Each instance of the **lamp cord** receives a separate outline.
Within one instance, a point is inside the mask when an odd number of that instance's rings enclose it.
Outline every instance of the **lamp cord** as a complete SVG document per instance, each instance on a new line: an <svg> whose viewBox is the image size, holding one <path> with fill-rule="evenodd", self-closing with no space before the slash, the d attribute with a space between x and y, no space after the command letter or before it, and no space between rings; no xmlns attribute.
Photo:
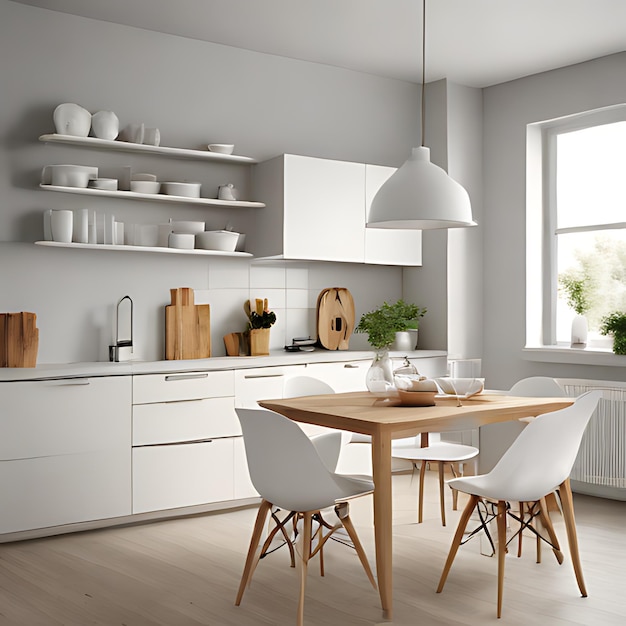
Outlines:
<svg viewBox="0 0 626 626"><path fill-rule="evenodd" d="M426 30L425 26L426 22L426 0L423 0L422 5L423 5L422 20L422 75L421 98L421 146L425 147L425 58L426 44L425 40L426 34Z"/></svg>

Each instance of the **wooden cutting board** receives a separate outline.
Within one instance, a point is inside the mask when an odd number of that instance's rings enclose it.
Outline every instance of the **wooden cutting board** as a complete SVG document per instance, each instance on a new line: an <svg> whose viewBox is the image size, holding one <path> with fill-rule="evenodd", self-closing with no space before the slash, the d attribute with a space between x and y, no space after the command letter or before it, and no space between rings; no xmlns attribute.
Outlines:
<svg viewBox="0 0 626 626"><path fill-rule="evenodd" d="M36 314L31 312L21 312L17 313L0 313L0 367L23 367L32 368L36 367L38 348L39 331L36 325Z"/></svg>
<svg viewBox="0 0 626 626"><path fill-rule="evenodd" d="M211 354L210 319L210 305L195 305L193 290L189 288L170 289L171 295L171 304L165 307L166 349L165 359L169 360L210 358Z"/></svg>
<svg viewBox="0 0 626 626"><path fill-rule="evenodd" d="M351 294L347 288L334 287L325 289L319 294L317 302L317 332L319 344L330 350L347 350L349 346L349 339L354 329L355 321L355 313L354 302Z"/></svg>

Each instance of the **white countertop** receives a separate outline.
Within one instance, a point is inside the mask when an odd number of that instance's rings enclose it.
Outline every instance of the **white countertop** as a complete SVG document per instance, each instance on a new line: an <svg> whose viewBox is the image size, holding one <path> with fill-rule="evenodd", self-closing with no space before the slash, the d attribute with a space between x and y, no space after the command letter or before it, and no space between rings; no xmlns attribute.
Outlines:
<svg viewBox="0 0 626 626"><path fill-rule="evenodd" d="M268 356L242 357L214 357L206 359L181 360L108 362L84 362L60 364L40 364L33 368L0 368L0 382L59 379L60 378L80 378L106 376L117 376L182 372L245 369L261 367L273 367L314 363L326 363L373 359L374 351L330 351L317 348L314 352L287 352L282 350L273 352ZM413 358L447 357L447 352L436 350L418 350L409 352L389 352L392 358L407 356Z"/></svg>

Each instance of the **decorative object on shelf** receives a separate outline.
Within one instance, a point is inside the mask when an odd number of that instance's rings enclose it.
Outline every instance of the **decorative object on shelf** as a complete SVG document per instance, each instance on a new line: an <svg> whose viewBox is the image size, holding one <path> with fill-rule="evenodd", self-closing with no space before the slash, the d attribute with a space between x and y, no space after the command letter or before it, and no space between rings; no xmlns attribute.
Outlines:
<svg viewBox="0 0 626 626"><path fill-rule="evenodd" d="M20 312L18 313L0 313L0 367L23 368L32 368L36 367L38 348L39 330L36 325L36 314L31 312Z"/></svg>
<svg viewBox="0 0 626 626"><path fill-rule="evenodd" d="M143 144L144 142L145 126L144 122L140 124L130 124L124 128L120 135L120 140L125 141L130 143Z"/></svg>
<svg viewBox="0 0 626 626"><path fill-rule="evenodd" d="M68 243L72 242L73 230L73 210L53 210L51 214L51 232L52 240L58 242Z"/></svg>
<svg viewBox="0 0 626 626"><path fill-rule="evenodd" d="M130 296L126 295L119 300L116 307L115 326L115 343L109 346L109 361L116 362L128 361L132 358L133 350L133 302ZM126 328L128 337L127 339L120 339L120 333L125 331L120 329L120 309L127 300L129 307L129 314L127 320Z"/></svg>
<svg viewBox="0 0 626 626"><path fill-rule="evenodd" d="M201 188L201 183L197 182L161 182L161 194L190 198L200 198Z"/></svg>
<svg viewBox="0 0 626 626"><path fill-rule="evenodd" d="M234 144L219 144L213 143L215 144L208 144L208 150L212 152L229 155L233 153L234 149Z"/></svg>
<svg viewBox="0 0 626 626"><path fill-rule="evenodd" d="M355 310L353 297L347 288L339 287L322 289L317 299L317 335L319 344L329 350L349 350L349 340L354 330L355 318Z"/></svg>
<svg viewBox="0 0 626 626"><path fill-rule="evenodd" d="M238 194L237 190L232 183L229 183L224 185L220 185L218 188L218 199L222 200L231 201L236 201L238 198Z"/></svg>
<svg viewBox="0 0 626 626"><path fill-rule="evenodd" d="M91 128L92 118L91 112L77 104L71 103L64 103L57 106L53 114L53 120L56 132L61 134L79 137L88 137Z"/></svg>
<svg viewBox="0 0 626 626"><path fill-rule="evenodd" d="M113 191L118 191L118 180L113 178L95 178L88 181L88 188L98 189L102 190Z"/></svg>
<svg viewBox="0 0 626 626"><path fill-rule="evenodd" d="M192 233L183 233L173 232L169 234L168 241L168 246L172 248L185 249L193 249L195 246L195 235Z"/></svg>
<svg viewBox="0 0 626 626"><path fill-rule="evenodd" d="M94 136L98 138L111 141L117 139L119 132L119 120L116 114L111 111L98 111L92 115L91 122L91 128Z"/></svg>
<svg viewBox="0 0 626 626"><path fill-rule="evenodd" d="M576 314L572 320L571 333L571 348L585 348L587 343L588 331L588 323L585 313L591 308L591 285L589 277L578 272L570 271L559 275L558 280L560 289L565 292L568 306L573 309Z"/></svg>
<svg viewBox="0 0 626 626"><path fill-rule="evenodd" d="M474 226L469 195L465 189L441 168L430 161L430 149L424 146L425 128L426 31L426 0L422 0L423 4L422 19L422 54L421 117L421 147L413 148L411 157L381 186L372 203L367 226L372 228L423 229L452 228Z"/></svg>
<svg viewBox="0 0 626 626"><path fill-rule="evenodd" d="M206 231L195 234L195 246L200 249L215 250L234 252L236 248L240 235L240 234L232 231L222 230L217 231Z"/></svg>
<svg viewBox="0 0 626 626"><path fill-rule="evenodd" d="M613 335L613 353L620 355L626 355L626 312L613 312L601 319L600 332L603 335Z"/></svg>
<svg viewBox="0 0 626 626"><path fill-rule="evenodd" d="M89 236L88 221L89 220L88 209L85 208L81 209L73 209L73 230L72 241L76 243L81 243L85 244L88 243Z"/></svg>
<svg viewBox="0 0 626 626"><path fill-rule="evenodd" d="M158 128L150 127L146 127L144 131L144 139L143 143L147 145L160 146L160 131Z"/></svg>
<svg viewBox="0 0 626 626"><path fill-rule="evenodd" d="M166 352L165 356L166 360L185 359L194 359L209 358L211 354L210 319L210 305L194 305L194 289L188 288L170 289L171 297L171 305L165 306L166 346Z"/></svg>
<svg viewBox="0 0 626 626"><path fill-rule="evenodd" d="M77 188L87 188L90 181L98 178L98 167L66 164L50 165L44 167L42 171L41 182L44 185L50 185Z"/></svg>
<svg viewBox="0 0 626 626"><path fill-rule="evenodd" d="M275 313L269 310L267 299L255 299L255 309L252 311L250 300L247 300L244 305L244 310L248 318L248 331L250 351L251 356L269 355L269 350L270 328L276 321L276 317Z"/></svg>

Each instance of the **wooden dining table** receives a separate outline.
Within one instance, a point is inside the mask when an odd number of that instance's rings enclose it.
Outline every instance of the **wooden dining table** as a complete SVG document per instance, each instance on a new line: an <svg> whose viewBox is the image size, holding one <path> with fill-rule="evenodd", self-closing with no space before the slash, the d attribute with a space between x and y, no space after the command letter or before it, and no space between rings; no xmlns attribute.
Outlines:
<svg viewBox="0 0 626 626"><path fill-rule="evenodd" d="M483 393L464 399L437 397L434 406L402 406L397 398L380 398L368 392L354 392L259 401L259 405L299 422L323 426L371 436L373 480L375 487L373 497L373 511L377 576L383 614L386 619L393 619L392 524L392 459L391 440L419 434L473 429L485 424L514 420L538 415L565 408L574 402L573 398L545 398L517 397Z"/></svg>

